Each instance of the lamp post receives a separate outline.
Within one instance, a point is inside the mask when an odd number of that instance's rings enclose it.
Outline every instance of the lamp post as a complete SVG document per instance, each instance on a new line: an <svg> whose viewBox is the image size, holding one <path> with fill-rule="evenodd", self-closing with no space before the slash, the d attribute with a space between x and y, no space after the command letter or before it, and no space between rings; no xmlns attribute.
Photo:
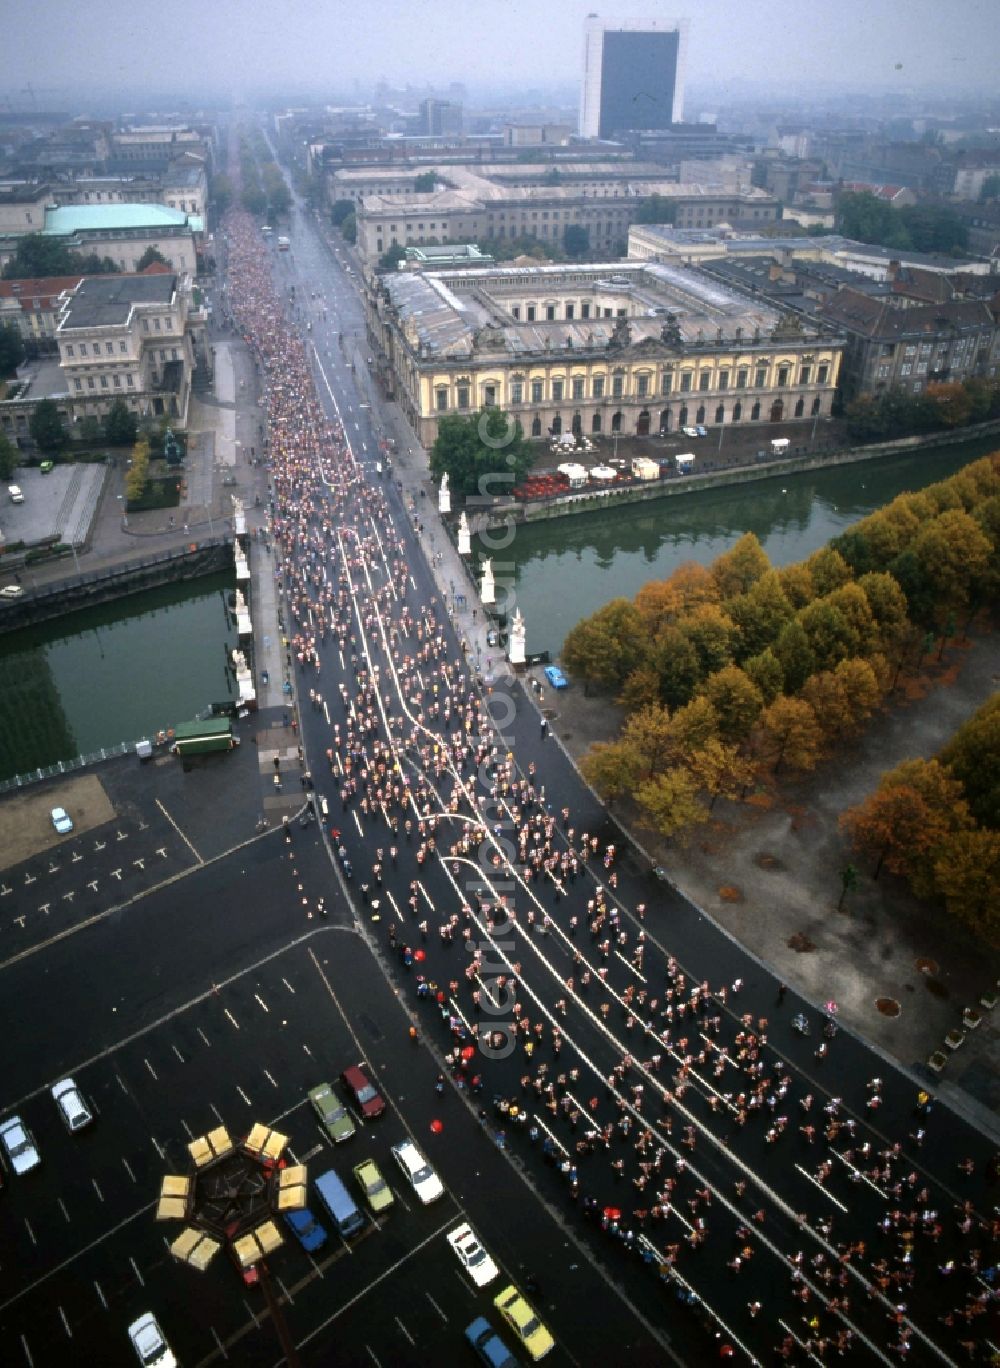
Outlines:
<svg viewBox="0 0 1000 1368"><path fill-rule="evenodd" d="M234 1143L224 1124L187 1144L192 1166L187 1174L168 1174L163 1177L156 1212L157 1221L185 1221L184 1227L169 1248L174 1258L202 1272L223 1248L248 1286L260 1284L288 1367L301 1368L280 1301L274 1295L265 1259L284 1243L276 1218L282 1213L306 1208L307 1167L290 1164L282 1156L289 1138L264 1124L256 1123L242 1140Z"/></svg>

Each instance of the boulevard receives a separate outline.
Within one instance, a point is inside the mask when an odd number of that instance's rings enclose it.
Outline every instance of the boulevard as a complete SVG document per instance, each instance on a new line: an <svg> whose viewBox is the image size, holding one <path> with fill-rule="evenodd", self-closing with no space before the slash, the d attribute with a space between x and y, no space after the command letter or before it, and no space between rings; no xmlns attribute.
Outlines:
<svg viewBox="0 0 1000 1368"><path fill-rule="evenodd" d="M228 216L226 306L258 361L268 428L272 501L268 525L305 761L330 814L326 822L236 838L196 860L176 831L160 860L170 868L111 903L101 890L87 926L28 930L30 955L5 955L0 1016L7 1046L2 1110L21 1112L39 1137L44 1163L38 1176L9 1180L0 1206L5 1253L0 1329L10 1363L131 1362L126 1323L152 1305L182 1363L278 1364L281 1355L262 1303L222 1259L204 1275L175 1264L152 1214L160 1175L185 1165L187 1141L216 1124L280 1123L312 1176L375 1156L397 1199L351 1247L336 1240L315 1260L290 1243L272 1262L287 1321L303 1363L462 1362L464 1325L481 1313L501 1328L491 1297L464 1280L444 1237L466 1218L555 1336L551 1363L859 1362L986 1363L997 1349L989 1314L998 1221L989 1141L942 1105L917 1107L921 1084L827 1021L836 1011L800 1001L627 848L554 739L533 697L498 665L481 673L457 634L431 565L430 516L387 463L377 396L369 386L357 283L301 204L295 207L287 254L266 245L248 215ZM335 1154L306 1102L307 1089L363 1059L388 1099L388 1113ZM410 1132L445 1182L445 1196L425 1210L399 1181L388 1147ZM58 1135L46 1088L72 1072L100 1114L92 1134ZM791 1030L801 1011L810 1035Z"/></svg>

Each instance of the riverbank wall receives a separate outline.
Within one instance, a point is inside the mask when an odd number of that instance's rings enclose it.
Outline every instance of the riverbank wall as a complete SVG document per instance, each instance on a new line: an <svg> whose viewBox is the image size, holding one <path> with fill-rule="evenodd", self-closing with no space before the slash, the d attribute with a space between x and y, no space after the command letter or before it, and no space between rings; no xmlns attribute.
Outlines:
<svg viewBox="0 0 1000 1368"><path fill-rule="evenodd" d="M80 610L119 599L167 584L195 579L233 569L233 537L217 537L141 558L109 565L102 569L33 587L25 584L22 598L6 601L0 608L0 635Z"/></svg>
<svg viewBox="0 0 1000 1368"><path fill-rule="evenodd" d="M937 434L916 436L836 451L768 459L687 476L673 476L650 482L567 494L554 499L525 502L510 501L467 516L473 534L513 525L521 525L631 504L639 504L714 488L722 488L755 482L793 473L814 471L914 453L927 448L956 445L996 436L1000 446L1000 419Z"/></svg>

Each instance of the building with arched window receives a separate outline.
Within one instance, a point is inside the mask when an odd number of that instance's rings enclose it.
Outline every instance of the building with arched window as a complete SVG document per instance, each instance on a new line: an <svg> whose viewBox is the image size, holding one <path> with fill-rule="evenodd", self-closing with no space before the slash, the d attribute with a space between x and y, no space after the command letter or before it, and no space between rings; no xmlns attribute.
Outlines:
<svg viewBox="0 0 1000 1368"><path fill-rule="evenodd" d="M383 388L401 404L425 447L434 441L440 416L498 406L518 417L526 434L541 438L567 432L639 434L670 431L695 423L808 422L830 413L843 350L841 335L726 287L695 268L648 262L535 265L365 275L365 305L369 340Z"/></svg>

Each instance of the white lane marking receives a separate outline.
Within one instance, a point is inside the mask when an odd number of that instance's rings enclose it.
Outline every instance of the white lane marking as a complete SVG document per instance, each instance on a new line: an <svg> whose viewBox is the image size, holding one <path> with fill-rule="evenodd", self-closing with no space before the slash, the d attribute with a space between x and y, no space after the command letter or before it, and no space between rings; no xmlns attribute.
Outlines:
<svg viewBox="0 0 1000 1368"><path fill-rule="evenodd" d="M189 1140L194 1139L194 1134L190 1127L184 1118L181 1118L181 1123L187 1135Z"/></svg>
<svg viewBox="0 0 1000 1368"><path fill-rule="evenodd" d="M150 1136L151 1140L161 1160L165 1159L165 1152L163 1148L156 1139L157 1138Z"/></svg>
<svg viewBox="0 0 1000 1368"><path fill-rule="evenodd" d="M262 1070L269 1082L277 1089L279 1085L276 1082L268 1070L266 1068Z"/></svg>
<svg viewBox="0 0 1000 1368"><path fill-rule="evenodd" d="M201 1038L206 1046L211 1047L211 1043L200 1026L196 1028Z"/></svg>
<svg viewBox="0 0 1000 1368"><path fill-rule="evenodd" d="M199 864L203 864L204 860L192 843L174 820L158 797L155 801L158 808L184 842L188 847Z"/></svg>
<svg viewBox="0 0 1000 1368"><path fill-rule="evenodd" d="M238 1031L240 1028L239 1024L231 1012L228 1008L224 1008L224 1013L234 1026Z"/></svg>
<svg viewBox="0 0 1000 1368"><path fill-rule="evenodd" d="M104 1197L96 1178L92 1178L92 1183L98 1197L102 1203L105 1201Z"/></svg>
<svg viewBox="0 0 1000 1368"><path fill-rule="evenodd" d="M144 1062L148 1070L154 1081L158 1081L158 1077L151 1064L148 1059L144 1057Z"/></svg>
<svg viewBox="0 0 1000 1368"><path fill-rule="evenodd" d="M224 1125L224 1118L214 1103L210 1102L209 1105L220 1125Z"/></svg>
<svg viewBox="0 0 1000 1368"><path fill-rule="evenodd" d="M145 1286L144 1278L134 1258L130 1254L129 1259L137 1280L141 1286Z"/></svg>
<svg viewBox="0 0 1000 1368"><path fill-rule="evenodd" d="M177 1044L172 1044L172 1048L175 1054L178 1059L182 1064L186 1062L185 1058L181 1052L176 1045Z"/></svg>
<svg viewBox="0 0 1000 1368"><path fill-rule="evenodd" d="M294 995L296 990L292 986L284 976L282 976L282 981L287 990Z"/></svg>
<svg viewBox="0 0 1000 1368"><path fill-rule="evenodd" d="M415 1346L415 1340L397 1314L394 1318L401 1331L412 1346Z"/></svg>
<svg viewBox="0 0 1000 1368"><path fill-rule="evenodd" d="M122 1162L125 1169L133 1183L137 1182L136 1176L131 1167L127 1159L122 1155Z"/></svg>
<svg viewBox="0 0 1000 1368"><path fill-rule="evenodd" d="M259 1004L264 1011L269 1013L269 1009L267 1005L258 993L255 992L254 995Z"/></svg>
<svg viewBox="0 0 1000 1368"><path fill-rule="evenodd" d="M222 1355L223 1358L228 1360L228 1354L224 1345L215 1329L214 1325L210 1326L211 1332L216 1342L219 1351Z"/></svg>
<svg viewBox="0 0 1000 1368"><path fill-rule="evenodd" d="M845 1213L848 1211L848 1207L841 1202L829 1192L825 1185L820 1182L801 1165L796 1162L795 1169L810 1182Z"/></svg>
<svg viewBox="0 0 1000 1368"><path fill-rule="evenodd" d="M71 1218L64 1202L62 1198L58 1196L57 1201L66 1222L71 1224Z"/></svg>
<svg viewBox="0 0 1000 1368"><path fill-rule="evenodd" d="M28 1234L33 1244L37 1247L38 1242L30 1222L24 1217L24 1222Z"/></svg>
<svg viewBox="0 0 1000 1368"><path fill-rule="evenodd" d="M105 1310L108 1310L108 1305L102 1289L99 1282L95 1279L93 1281L95 1289Z"/></svg>
<svg viewBox="0 0 1000 1368"><path fill-rule="evenodd" d="M240 1085L236 1085L236 1090L244 1101L247 1106L252 1106L251 1101L243 1090Z"/></svg>
<svg viewBox="0 0 1000 1368"><path fill-rule="evenodd" d="M403 923L404 919L400 910L392 893L389 889L386 889L386 893L400 922Z"/></svg>
<svg viewBox="0 0 1000 1368"><path fill-rule="evenodd" d="M71 1329L64 1310L60 1304L58 1308L67 1337L71 1339L73 1338L73 1333Z"/></svg>
<svg viewBox="0 0 1000 1368"><path fill-rule="evenodd" d="M363 837L363 829L357 811L353 809L352 815L360 838Z"/></svg>
<svg viewBox="0 0 1000 1368"><path fill-rule="evenodd" d="M26 1359L30 1368L34 1368L34 1361L29 1348L28 1343L23 1333L20 1338Z"/></svg>
<svg viewBox="0 0 1000 1368"><path fill-rule="evenodd" d="M435 1310L441 1318L444 1324L448 1324L449 1319L430 1293L431 1292L425 1290L425 1295Z"/></svg>

